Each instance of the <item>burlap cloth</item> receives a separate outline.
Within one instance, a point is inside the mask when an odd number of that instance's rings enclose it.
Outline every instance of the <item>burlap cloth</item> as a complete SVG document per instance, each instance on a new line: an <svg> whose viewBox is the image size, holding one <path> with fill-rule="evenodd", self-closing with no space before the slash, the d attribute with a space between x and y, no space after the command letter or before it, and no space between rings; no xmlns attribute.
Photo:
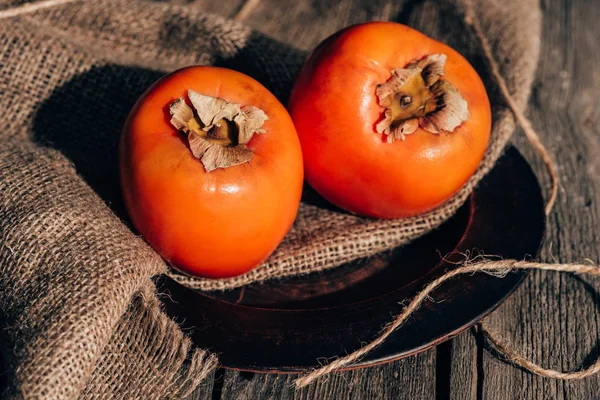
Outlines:
<svg viewBox="0 0 600 400"><path fill-rule="evenodd" d="M284 101L305 54L237 24L193 9L139 1L95 0L67 4L0 19L0 108L3 117L0 135L0 342L8 386L5 397L69 399L78 398L178 398L190 392L216 365L216 357L192 346L180 329L162 313L151 277L169 271L162 259L137 235L128 228L119 190L117 167L117 143L124 119L140 93L164 73L189 64L212 64L235 68L257 78ZM438 226L458 209L482 176L493 166L514 129L513 119L500 98L480 49L480 42L464 22L462 1L413 4L409 24L451 45L467 57L484 78L493 105L494 127L489 148L479 171L453 199L439 209L419 217L392 221L378 221L365 219L303 203L294 227L267 263L242 277L219 281L198 280L171 273L176 280L202 290L226 289L275 277L319 271L402 244ZM477 3L477 12L509 88L520 107L526 106L539 52L540 13L536 0L483 1Z"/></svg>

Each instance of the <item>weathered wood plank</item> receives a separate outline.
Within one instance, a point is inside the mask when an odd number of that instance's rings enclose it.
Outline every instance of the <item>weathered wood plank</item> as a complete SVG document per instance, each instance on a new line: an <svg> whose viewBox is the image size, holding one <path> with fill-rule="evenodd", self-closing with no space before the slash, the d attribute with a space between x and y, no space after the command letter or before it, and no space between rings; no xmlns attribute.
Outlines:
<svg viewBox="0 0 600 400"><path fill-rule="evenodd" d="M472 400L481 398L482 384L482 380L477 378L482 375L480 369L483 349L478 346L481 341L476 340L474 329L471 329L458 336L451 341L451 357L449 374L450 386L446 397L455 400Z"/></svg>
<svg viewBox="0 0 600 400"><path fill-rule="evenodd" d="M213 373L206 377L206 378L185 400L200 400L211 399L213 392L215 380L215 373Z"/></svg>
<svg viewBox="0 0 600 400"><path fill-rule="evenodd" d="M313 399L374 399L434 399L436 390L435 383L435 350L431 350L414 357L380 366L345 372L335 374L314 384L299 390L294 390L293 381L299 375L268 375L239 372L227 371L220 399L252 400L261 398L268 399L293 399L298 400Z"/></svg>
<svg viewBox="0 0 600 400"><path fill-rule="evenodd" d="M597 44L600 30L596 22L600 16L600 8L597 3L588 1L543 1L544 13L542 51L537 80L530 103L529 114L558 165L561 182L558 201L548 221L547 241L542 253L542 260L564 262L600 259L598 222L600 191L600 128L598 122L600 110L597 100L600 96L600 55ZM550 273L534 272L516 293L489 318L490 325L524 354L542 365L557 369L575 369L597 356L600 314L599 306L600 281ZM508 398L531 399L578 399L597 398L600 390L600 377L595 376L581 381L561 381L538 377L515 368L501 361L486 351L480 353L473 335L466 334L454 339L451 372L451 397L457 399L504 399ZM517 137L515 141L535 167L544 185L549 183L540 163L522 137Z"/></svg>

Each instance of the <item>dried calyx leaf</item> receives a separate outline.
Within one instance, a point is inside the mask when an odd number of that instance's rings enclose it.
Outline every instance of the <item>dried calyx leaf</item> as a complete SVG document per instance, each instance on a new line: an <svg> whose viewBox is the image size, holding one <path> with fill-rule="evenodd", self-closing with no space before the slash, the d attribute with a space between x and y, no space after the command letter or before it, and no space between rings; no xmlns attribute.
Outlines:
<svg viewBox="0 0 600 400"><path fill-rule="evenodd" d="M444 68L447 56L443 54L431 54L420 60L416 60L410 63L405 67L392 70L392 77L385 83L378 85L376 92L378 99L379 105L385 108L383 118L376 126L377 133L387 134L387 141L392 142L396 139L404 140L406 135L413 133L419 127L429 132L436 134L443 132L453 132L460 124L468 119L469 115L467 103L453 84L440 78L444 75Z"/></svg>
<svg viewBox="0 0 600 400"><path fill-rule="evenodd" d="M253 156L252 151L245 146L256 133L264 133L263 124L268 118L266 114L258 108L253 106L243 106L229 102L224 99L205 95L189 90L188 97L194 108L190 107L182 97L170 104L171 123L174 127L186 134L192 154L201 161L206 171L209 172L218 168L225 168L250 161Z"/></svg>

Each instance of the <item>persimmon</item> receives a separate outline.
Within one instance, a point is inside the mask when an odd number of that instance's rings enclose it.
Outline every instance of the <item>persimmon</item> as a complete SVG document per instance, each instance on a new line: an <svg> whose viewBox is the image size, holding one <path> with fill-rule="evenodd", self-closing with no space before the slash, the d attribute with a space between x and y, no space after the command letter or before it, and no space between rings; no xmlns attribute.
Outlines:
<svg viewBox="0 0 600 400"><path fill-rule="evenodd" d="M315 190L332 203L350 212L370 217L391 218L411 216L431 210L451 197L473 174L485 153L491 129L491 114L489 101L482 81L469 62L453 49L413 29L397 23L375 22L352 26L333 35L319 45L304 64L294 85L289 103L289 109L299 135L304 158L306 180Z"/></svg>
<svg viewBox="0 0 600 400"><path fill-rule="evenodd" d="M133 224L151 246L176 268L196 276L219 278L239 275L258 265L271 254L291 227L299 206L303 181L302 153L293 123L287 111L269 91L255 80L241 73L222 68L194 66L179 70L159 80L143 94L131 111L123 130L120 145L120 174L125 203Z"/></svg>

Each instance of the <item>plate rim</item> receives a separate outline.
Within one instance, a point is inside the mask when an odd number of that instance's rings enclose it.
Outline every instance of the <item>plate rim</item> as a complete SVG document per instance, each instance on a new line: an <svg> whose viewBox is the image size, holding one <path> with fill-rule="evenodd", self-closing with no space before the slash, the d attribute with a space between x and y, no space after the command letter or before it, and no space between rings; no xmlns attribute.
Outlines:
<svg viewBox="0 0 600 400"><path fill-rule="evenodd" d="M528 275L528 271L518 271L513 273L515 278L511 286L498 298L481 311L469 316L467 321L459 324L457 328L436 337L410 349L392 352L385 355L377 355L378 350L385 348L385 342L376 349L366 355L358 361L339 370L350 370L387 363L414 355L436 346L456 336L470 328L495 310L514 293ZM211 297L205 294L186 287L165 276L161 276L157 281L168 281L198 296L202 296L223 304L260 312L273 313L293 313L300 315L317 311L329 311L342 310L354 305L364 303L371 303L384 298L388 300L403 289L399 288L375 297L361 300L355 303L336 305L330 307L303 309L277 309L234 304L224 300ZM506 148L499 160L506 157L525 165L527 170L522 173L529 175L530 183L536 183L532 190L536 195L539 208L543 216L540 220L539 238L536 250L530 257L538 256L545 237L546 221L543 211L543 199L541 187L530 165L516 148L511 145ZM255 367L247 365L243 366L222 362L222 367L226 369L263 373L293 373L304 372L313 368L319 363L316 358L312 366L265 366ZM441 275L442 266L449 264L443 259L426 273L404 286L405 288L417 285L421 288L436 275ZM468 237L474 213L473 210L469 216L469 220L460 239L454 246L455 250L461 247ZM473 200L476 195L477 188L470 196L470 207L475 207L477 203ZM367 342L373 339L362 339L355 337L357 342ZM412 297L421 290L418 289L404 299ZM168 303L171 297L167 296L160 301ZM461 276L452 281L457 282L468 277ZM392 335L397 335L405 325L395 331ZM391 314L387 320L392 321L394 317ZM202 342L195 345L202 347ZM479 183L485 181L489 174ZM157 282L160 288L161 283Z"/></svg>

